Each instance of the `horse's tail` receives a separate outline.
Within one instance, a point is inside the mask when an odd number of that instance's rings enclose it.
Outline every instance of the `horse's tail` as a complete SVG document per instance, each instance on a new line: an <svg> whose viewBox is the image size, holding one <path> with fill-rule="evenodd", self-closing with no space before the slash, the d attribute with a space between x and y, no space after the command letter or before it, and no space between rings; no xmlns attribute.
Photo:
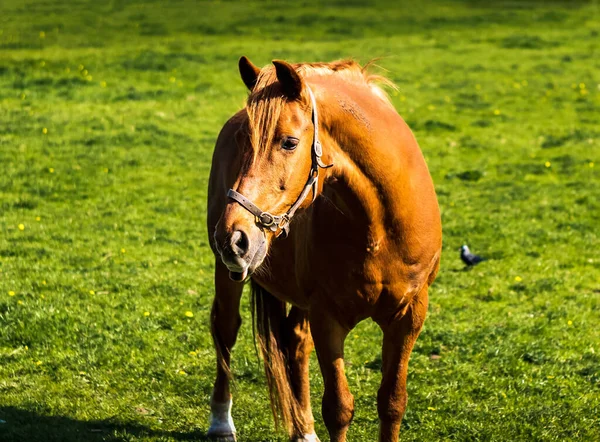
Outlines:
<svg viewBox="0 0 600 442"><path fill-rule="evenodd" d="M263 358L272 411L277 428L282 423L291 437L296 429L301 429L305 427L302 409L292 391L290 379L287 348L288 337L286 331L285 323L286 317L286 303L277 299L262 287L252 280L251 285L251 300L253 327L256 340Z"/></svg>

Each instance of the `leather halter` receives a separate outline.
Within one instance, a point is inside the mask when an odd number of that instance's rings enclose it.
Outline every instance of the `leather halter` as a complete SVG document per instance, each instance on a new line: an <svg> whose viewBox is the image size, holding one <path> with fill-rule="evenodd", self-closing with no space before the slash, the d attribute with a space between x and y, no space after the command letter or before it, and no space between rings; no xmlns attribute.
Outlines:
<svg viewBox="0 0 600 442"><path fill-rule="evenodd" d="M227 196L235 201L255 216L256 223L262 228L266 228L276 233L277 238L283 233L285 238L289 232L289 223L299 207L301 206L312 189L312 201L314 201L317 195L318 186L319 168L329 168L334 164L326 165L321 161L322 151L322 147L318 137L318 130L319 126L318 115L316 100L312 91L306 84L305 86L310 96L312 107L312 121L314 128L314 132L311 153L312 163L308 179L303 190L293 205L282 215L274 215L268 212L263 211L250 200L238 192L232 189L228 189Z"/></svg>

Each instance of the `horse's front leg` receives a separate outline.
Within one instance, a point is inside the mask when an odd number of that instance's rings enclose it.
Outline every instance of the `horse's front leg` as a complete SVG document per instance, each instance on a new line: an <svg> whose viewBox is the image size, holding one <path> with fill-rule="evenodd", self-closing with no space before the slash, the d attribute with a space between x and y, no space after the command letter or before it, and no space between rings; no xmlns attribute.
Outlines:
<svg viewBox="0 0 600 442"><path fill-rule="evenodd" d="M215 294L211 314L211 330L217 356L217 373L211 400L211 407L210 426L207 433L209 437L219 438L223 441L235 441L236 430L232 420L231 411L232 401L229 384L230 378L230 361L231 351L236 341L238 331L241 324L241 318L239 312L240 300L244 284L230 280L228 271L218 259L215 266Z"/></svg>
<svg viewBox="0 0 600 442"><path fill-rule="evenodd" d="M409 358L416 340L424 323L428 305L428 298L427 285L413 300L403 315L388 323L378 322L384 333L382 355L382 381L377 397L378 413L380 420L380 429L379 442L398 442L401 421L404 415L408 399L406 384Z"/></svg>
<svg viewBox="0 0 600 442"><path fill-rule="evenodd" d="M324 421L330 435L331 442L346 442L346 434L354 414L354 399L349 389L344 370L344 342L350 330L342 325L322 306L311 306L309 314L310 326L324 382L324 393L322 401L322 413Z"/></svg>
<svg viewBox="0 0 600 442"><path fill-rule="evenodd" d="M311 408L310 399L309 370L309 358L313 348L313 344L308 319L308 312L300 309L296 307L292 307L285 321L286 329L286 337L287 341L285 346L288 355L291 387L300 409L299 412L303 414L299 420L302 423L301 428L294 428L294 433L291 439L292 442L318 442L319 440L314 430L314 419Z"/></svg>

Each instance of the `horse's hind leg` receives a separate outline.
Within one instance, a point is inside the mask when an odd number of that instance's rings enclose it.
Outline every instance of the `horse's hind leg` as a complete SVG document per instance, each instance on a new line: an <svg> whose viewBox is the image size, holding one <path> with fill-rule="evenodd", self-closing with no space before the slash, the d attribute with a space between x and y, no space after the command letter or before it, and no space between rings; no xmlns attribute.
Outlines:
<svg viewBox="0 0 600 442"><path fill-rule="evenodd" d="M319 441L314 430L314 419L311 408L310 401L309 370L309 360L310 354L313 348L313 343L310 331L308 319L308 312L300 309L296 307L292 307L286 319L286 334L287 338L286 347L289 362L290 378L291 387L300 409L299 411L303 414L301 421L303 424L303 428L295 428L294 433L291 439L294 442L314 442Z"/></svg>
<svg viewBox="0 0 600 442"><path fill-rule="evenodd" d="M394 442L398 441L400 427L405 411L408 397L406 387L409 357L424 322L427 310L428 302L427 286L426 285L412 301L403 315L386 324L379 323L384 333L382 356L382 380L377 399L380 422L379 442Z"/></svg>
<svg viewBox="0 0 600 442"><path fill-rule="evenodd" d="M344 341L350 330L339 323L332 315L328 314L326 310L320 307L311 307L309 315L312 334L324 382L324 393L322 403L322 413L324 421L330 435L331 442L346 442L346 434L354 414L354 399L349 389L344 370Z"/></svg>
<svg viewBox="0 0 600 442"><path fill-rule="evenodd" d="M241 321L239 310L240 300L243 288L241 283L234 282L229 279L228 270L218 261L215 268L215 297L213 303L211 315L211 330L217 354L217 374L211 401L211 410L210 425L207 435L225 441L235 441L235 429L231 415L231 408L232 402L229 384L230 376L230 354L236 340Z"/></svg>

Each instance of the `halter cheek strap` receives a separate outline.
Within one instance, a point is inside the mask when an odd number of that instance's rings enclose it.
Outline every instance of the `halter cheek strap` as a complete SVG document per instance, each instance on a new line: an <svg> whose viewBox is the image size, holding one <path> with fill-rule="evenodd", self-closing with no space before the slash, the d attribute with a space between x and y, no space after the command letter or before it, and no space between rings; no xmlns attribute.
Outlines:
<svg viewBox="0 0 600 442"><path fill-rule="evenodd" d="M314 133L311 154L311 167L307 181L304 188L295 202L283 215L277 216L262 210L251 201L240 193L232 189L228 189L227 196L235 201L255 216L256 222L260 227L269 229L279 237L282 233L287 236L289 232L289 223L299 207L300 207L312 189L313 194L312 201L317 197L318 186L319 168L329 168L334 164L326 165L321 161L322 151L322 147L318 137L319 124L318 117L318 112L314 95L311 89L306 85L311 100L312 110L312 121L314 128Z"/></svg>

